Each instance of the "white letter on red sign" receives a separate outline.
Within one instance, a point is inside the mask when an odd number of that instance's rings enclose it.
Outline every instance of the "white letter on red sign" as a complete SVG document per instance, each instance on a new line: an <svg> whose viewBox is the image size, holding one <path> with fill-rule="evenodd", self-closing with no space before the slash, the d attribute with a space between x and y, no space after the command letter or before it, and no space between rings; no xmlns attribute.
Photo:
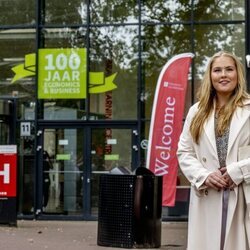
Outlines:
<svg viewBox="0 0 250 250"><path fill-rule="evenodd" d="M2 171L0 171L0 177L1 175L4 176L3 183L5 184L9 184L10 182L10 165L9 163L5 163L4 166L4 170Z"/></svg>

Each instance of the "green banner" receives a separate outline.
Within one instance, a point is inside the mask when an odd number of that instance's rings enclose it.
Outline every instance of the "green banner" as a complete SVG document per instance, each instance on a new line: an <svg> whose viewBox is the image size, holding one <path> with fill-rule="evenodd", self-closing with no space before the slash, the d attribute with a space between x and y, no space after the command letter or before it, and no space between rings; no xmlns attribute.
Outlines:
<svg viewBox="0 0 250 250"><path fill-rule="evenodd" d="M38 85L38 99L79 99L86 98L86 71L87 67L86 60L86 48L73 49L69 48L67 49L39 49ZM89 83L88 92L91 94L97 94L111 91L117 88L116 84L113 82L117 74L117 72L105 78L104 72L89 72ZM25 55L25 62L12 68L15 75L12 80L13 83L23 78L36 75L36 53Z"/></svg>
<svg viewBox="0 0 250 250"><path fill-rule="evenodd" d="M101 93L105 92L110 91L117 88L117 87L113 82L114 78L116 77L116 73L115 73L110 76L105 78L104 76L104 72L90 72L89 78L90 84L89 89L89 93L95 94L97 93Z"/></svg>
<svg viewBox="0 0 250 250"><path fill-rule="evenodd" d="M18 80L26 77L35 75L36 73L35 64L36 66L36 57L34 53L32 54L27 54L25 57L25 63L23 64L18 65L12 68L12 71L14 71L15 75L12 80L12 84L13 83Z"/></svg>
<svg viewBox="0 0 250 250"><path fill-rule="evenodd" d="M38 87L38 98L41 99L55 98L56 99L74 99L86 98L86 49L43 49L39 50Z"/></svg>

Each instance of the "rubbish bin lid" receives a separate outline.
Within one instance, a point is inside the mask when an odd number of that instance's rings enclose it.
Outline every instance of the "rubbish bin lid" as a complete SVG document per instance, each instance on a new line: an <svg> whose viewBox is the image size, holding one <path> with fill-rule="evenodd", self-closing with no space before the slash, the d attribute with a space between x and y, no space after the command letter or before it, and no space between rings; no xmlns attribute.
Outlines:
<svg viewBox="0 0 250 250"><path fill-rule="evenodd" d="M139 167L135 170L135 174L138 175L147 175L154 176L154 173L152 171L145 167Z"/></svg>
<svg viewBox="0 0 250 250"><path fill-rule="evenodd" d="M130 175L131 173L131 172L128 168L121 166L113 168L110 172L111 174L115 174L126 175L124 174Z"/></svg>

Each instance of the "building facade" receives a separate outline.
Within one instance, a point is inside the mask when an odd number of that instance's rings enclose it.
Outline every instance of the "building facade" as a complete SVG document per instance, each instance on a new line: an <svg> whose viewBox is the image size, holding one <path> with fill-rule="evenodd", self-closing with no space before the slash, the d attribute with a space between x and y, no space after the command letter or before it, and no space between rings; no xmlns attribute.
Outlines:
<svg viewBox="0 0 250 250"><path fill-rule="evenodd" d="M238 55L246 66L246 78L250 80L249 70L245 61L246 55L250 53L249 35L250 25L250 5L248 0L211 0L207 1L191 0L169 0L165 1L146 0L129 1L113 0L76 0L72 1L40 0L0 0L0 145L17 144L18 168L18 218L91 220L97 218L98 206L99 176L118 166L126 167L132 171L139 166L145 166L147 150L147 144L154 93L159 74L164 64L176 54L191 52L195 55L190 72L185 108L185 114L196 98L196 92L209 57L219 50L228 50ZM163 214L166 219L187 218L188 192L188 184L180 171L177 192L178 199L175 207L167 209ZM46 86L41 83L46 81Z"/></svg>

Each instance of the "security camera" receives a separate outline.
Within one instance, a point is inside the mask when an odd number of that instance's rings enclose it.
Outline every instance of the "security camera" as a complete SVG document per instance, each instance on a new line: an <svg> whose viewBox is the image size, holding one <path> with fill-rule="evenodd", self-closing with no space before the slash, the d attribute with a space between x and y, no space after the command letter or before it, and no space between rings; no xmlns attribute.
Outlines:
<svg viewBox="0 0 250 250"><path fill-rule="evenodd" d="M250 68L250 55L246 55L246 59L247 67Z"/></svg>

